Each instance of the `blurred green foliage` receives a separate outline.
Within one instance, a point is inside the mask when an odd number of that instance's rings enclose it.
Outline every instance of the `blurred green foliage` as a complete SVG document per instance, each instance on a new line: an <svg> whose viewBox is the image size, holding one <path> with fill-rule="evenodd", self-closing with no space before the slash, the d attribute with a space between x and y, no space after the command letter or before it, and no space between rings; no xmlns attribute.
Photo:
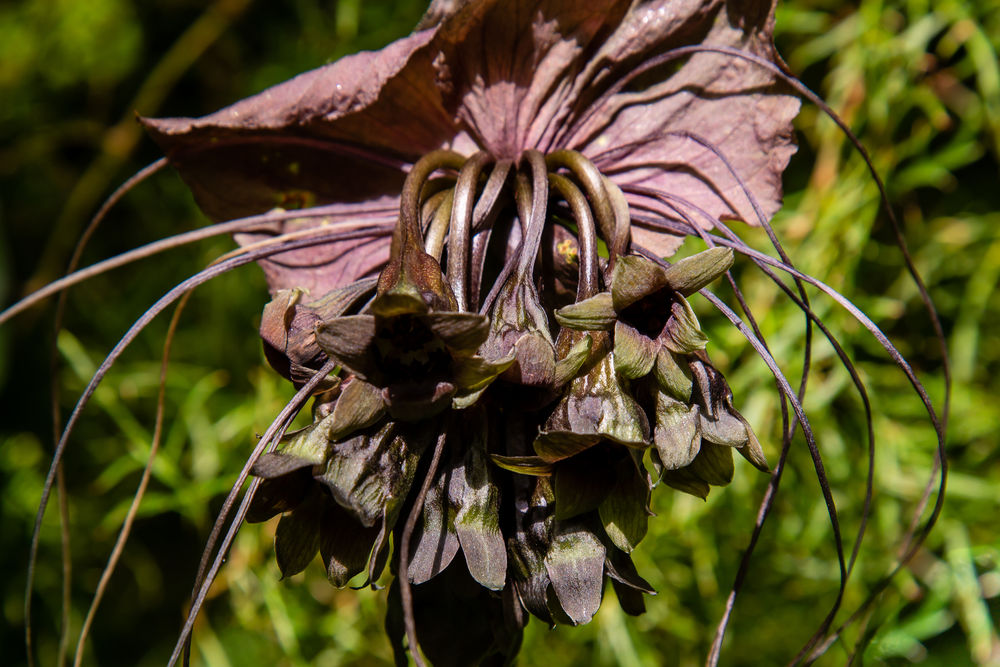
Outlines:
<svg viewBox="0 0 1000 667"><path fill-rule="evenodd" d="M819 662L841 665L859 644L866 664L996 664L1000 659L1000 542L995 520L1000 489L1000 338L992 333L1000 323L1000 197L997 185L1000 138L1000 13L992 4L951 0L794 0L778 8L777 43L790 68L844 117L867 146L902 219L912 254L941 312L954 365L948 500L938 528L873 609ZM421 1L300 0L284 3L93 0L37 0L0 7L0 299L7 303L60 273L87 218L116 183L159 156L132 121L132 114L197 116L354 50L379 47L410 30L423 10ZM259 270L247 267L200 288L181 320L167 385L167 421L150 488L118 572L113 578L84 657L87 664L162 664L173 646L203 543L222 498L253 443L292 392L264 365L255 329L267 293ZM232 246L221 238L94 279L70 293L66 329L56 342L62 370L50 377L51 310L35 309L0 329L3 420L0 426L0 564L4 664L21 664L26 549L53 441L47 401L51 381L60 387L64 415L112 343L155 298ZM609 600L588 627L551 629L530 625L520 664L693 665L703 662L766 486L766 478L744 464L734 483L703 502L662 489L654 493L655 519L634 560L658 591L645 616L629 619ZM786 206L773 223L798 266L844 293L875 320L913 364L940 407L943 388L940 357L926 317L883 215L874 183L838 128L807 104L797 122L801 147L786 176ZM391 665L391 652L381 629L385 592L333 590L318 567L281 582L272 559L273 523L243 528L195 631L195 662L207 665ZM144 333L104 383L71 442L66 462L72 549L71 636L74 640L150 449L165 320ZM757 665L788 661L817 627L837 594L836 552L812 465L798 436L772 517L764 531L728 635L722 664ZM915 395L872 338L832 301L812 289L813 307L856 358L874 399L877 445L874 511L839 622L890 568L932 472L934 437ZM861 405L828 343L816 337L807 409L820 442L850 551L861 517L866 459ZM165 172L132 193L115 209L84 255L84 264L205 223L177 177ZM699 314L712 339L711 350L773 461L777 458L781 424L773 383L740 334L700 302ZM737 276L775 354L791 379L801 373L803 317L749 262L738 262ZM39 665L57 663L61 577L58 514L53 504L43 527L34 613ZM745 229L744 239L764 250L764 233Z"/></svg>

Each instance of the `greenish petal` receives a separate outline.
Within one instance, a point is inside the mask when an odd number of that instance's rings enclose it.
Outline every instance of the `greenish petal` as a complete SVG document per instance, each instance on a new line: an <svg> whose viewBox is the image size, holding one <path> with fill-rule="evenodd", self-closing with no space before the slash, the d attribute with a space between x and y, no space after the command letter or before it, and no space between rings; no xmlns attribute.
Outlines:
<svg viewBox="0 0 1000 667"><path fill-rule="evenodd" d="M612 490L616 480L607 446L592 448L581 454L565 460L556 465L552 479L555 501L555 519L560 520L569 519L598 508Z"/></svg>
<svg viewBox="0 0 1000 667"><path fill-rule="evenodd" d="M711 443L703 441L699 454L686 470L713 486L726 486L732 481L734 473L733 451L732 447L715 445Z"/></svg>
<svg viewBox="0 0 1000 667"><path fill-rule="evenodd" d="M538 456L508 456L491 454L490 458L496 465L506 470L525 475L540 476L547 476L551 474L553 469L553 464Z"/></svg>
<svg viewBox="0 0 1000 667"><path fill-rule="evenodd" d="M618 316L612 304L612 297L610 292L601 292L594 296L559 309L555 311L555 318L560 325L573 330L586 331L610 330Z"/></svg>
<svg viewBox="0 0 1000 667"><path fill-rule="evenodd" d="M578 523L558 523L550 548L544 559L545 568L550 578L552 587L561 608L575 625L589 622L600 606L603 588L605 548L595 536Z"/></svg>
<svg viewBox="0 0 1000 667"><path fill-rule="evenodd" d="M377 282L375 278L361 280L334 289L317 299L306 304L322 321L341 315L356 302L370 293L375 289Z"/></svg>
<svg viewBox="0 0 1000 667"><path fill-rule="evenodd" d="M500 490L493 481L487 457L485 439L485 415L478 415L463 461L454 470L454 477L449 492L452 499L459 506L454 525L471 576L484 587L493 590L502 590L506 581L507 559L506 546L499 526ZM469 415L475 420L477 415Z"/></svg>
<svg viewBox="0 0 1000 667"><path fill-rule="evenodd" d="M622 551L616 550L608 550L605 565L608 576L613 580L619 582L632 589L651 595L656 595L656 591L649 582L640 576L630 556Z"/></svg>
<svg viewBox="0 0 1000 667"><path fill-rule="evenodd" d="M264 479L258 487L249 507L245 520L250 523L257 523L266 521L280 514L293 510L303 501L313 485L311 465L271 479Z"/></svg>
<svg viewBox="0 0 1000 667"><path fill-rule="evenodd" d="M556 362L554 382L554 387L562 387L576 376L590 356L593 345L593 338L589 335L584 335L572 345L563 357Z"/></svg>
<svg viewBox="0 0 1000 667"><path fill-rule="evenodd" d="M430 381L420 384L409 383L403 384L392 384L382 391L382 395L392 419L408 422L417 422L424 421L439 414L451 406L453 398L457 390L456 386L451 382L443 381L437 382Z"/></svg>
<svg viewBox="0 0 1000 667"><path fill-rule="evenodd" d="M342 588L356 575L364 571L367 565L379 530L374 527L364 527L335 502L327 501L324 505L321 521L319 549L325 566L328 579L335 587Z"/></svg>
<svg viewBox="0 0 1000 667"><path fill-rule="evenodd" d="M490 361L478 356L460 358L455 361L454 377L458 390L457 395L461 396L482 391L501 374L512 366L515 360L513 353L505 359Z"/></svg>
<svg viewBox="0 0 1000 667"><path fill-rule="evenodd" d="M318 493L313 493L310 497L290 513L283 515L276 530L275 539L276 561L284 579L303 571L319 550L321 506L322 496Z"/></svg>
<svg viewBox="0 0 1000 667"><path fill-rule="evenodd" d="M702 356L691 363L695 386L693 394L694 401L700 405L702 414L701 427L704 439L715 444L738 448L741 454L756 467L764 472L768 472L768 466L762 449L750 425L733 406L732 393L723 375L709 363L706 355Z"/></svg>
<svg viewBox="0 0 1000 667"><path fill-rule="evenodd" d="M475 313L453 312L433 312L425 316L424 320L430 330L448 347L453 351L474 354L487 338L489 334L489 321L487 317Z"/></svg>
<svg viewBox="0 0 1000 667"><path fill-rule="evenodd" d="M668 285L666 278L666 269L648 258L635 255L629 255L618 259L613 270L611 284L611 292L614 310L620 312L637 301L655 293Z"/></svg>
<svg viewBox="0 0 1000 667"><path fill-rule="evenodd" d="M260 336L265 342L279 352L284 353L286 349L288 340L288 332L294 313L295 307L304 293L300 288L278 290L270 302L264 306L260 329Z"/></svg>
<svg viewBox="0 0 1000 667"><path fill-rule="evenodd" d="M675 489L702 499L706 499L709 493L710 488L707 482L698 477L687 468L675 470L664 470L661 479L667 485Z"/></svg>
<svg viewBox="0 0 1000 667"><path fill-rule="evenodd" d="M642 593L621 583L616 580L612 579L611 583L623 612L631 616L641 616L647 611Z"/></svg>
<svg viewBox="0 0 1000 667"><path fill-rule="evenodd" d="M637 379L645 376L651 371L656 360L660 344L643 335L633 327L619 320L615 324L614 343L614 356L615 368L620 376L630 379Z"/></svg>
<svg viewBox="0 0 1000 667"><path fill-rule="evenodd" d="M569 431L556 431L548 432L542 431L534 442L534 449L540 460L551 463L563 460L580 453L600 442L601 438L598 434L580 434Z"/></svg>
<svg viewBox="0 0 1000 667"><path fill-rule="evenodd" d="M733 265L733 251L729 248L716 247L701 252L677 262L666 269L665 276L667 282L673 289L688 297L716 279L728 270Z"/></svg>
<svg viewBox="0 0 1000 667"><path fill-rule="evenodd" d="M366 528L375 525L383 516L391 502L399 502L409 489L419 455L407 442L394 423L390 422L380 428L335 444L327 460L325 470L314 478L327 487L336 501L355 516Z"/></svg>
<svg viewBox="0 0 1000 667"><path fill-rule="evenodd" d="M763 472L771 472L762 448L750 425L742 416L737 413L737 415L744 423L747 430L748 440L746 445L738 449L739 453L753 465Z"/></svg>
<svg viewBox="0 0 1000 667"><path fill-rule="evenodd" d="M379 294L373 301L371 307L371 312L381 318L389 318L408 315L417 316L427 314L428 306L417 287L412 284L401 281L389 290Z"/></svg>
<svg viewBox="0 0 1000 667"><path fill-rule="evenodd" d="M413 536L414 541L411 545L411 558L408 570L408 577L413 584L420 584L430 580L448 567L457 553L460 545L455 528L455 509L449 501L448 488L451 483L454 472L450 466L438 471L433 485L428 490L422 510L422 520Z"/></svg>
<svg viewBox="0 0 1000 667"><path fill-rule="evenodd" d="M355 315L330 319L316 324L316 341L323 351L362 378L366 378L374 371L370 349L375 336L375 321L372 315Z"/></svg>
<svg viewBox="0 0 1000 667"><path fill-rule="evenodd" d="M282 440L284 444L280 452L263 454L255 463L251 471L253 475L267 479L273 479L299 469L323 463L327 456L330 446L330 439L322 421L284 436Z"/></svg>
<svg viewBox="0 0 1000 667"><path fill-rule="evenodd" d="M662 392L657 395L656 408L656 426L654 430L654 441L663 469L674 470L690 465L700 451L702 439L700 413L698 406L689 406L668 396Z"/></svg>
<svg viewBox="0 0 1000 667"><path fill-rule="evenodd" d="M644 471L640 473L632 459L628 458L617 463L614 470L615 481L610 492L598 508L601 521L608 536L617 548L629 554L646 535L649 515L650 485ZM604 471L607 476L610 471Z"/></svg>
<svg viewBox="0 0 1000 667"><path fill-rule="evenodd" d="M675 399L685 402L690 401L693 384L690 371L686 364L680 364L674 353L662 347L657 353L656 364L653 370L659 387Z"/></svg>
<svg viewBox="0 0 1000 667"><path fill-rule="evenodd" d="M707 344L708 340L704 333L700 330L700 325L692 309L685 299L681 298L671 304L671 315L664 330L658 339L667 349L680 354L689 354L695 351L704 349Z"/></svg>
<svg viewBox="0 0 1000 667"><path fill-rule="evenodd" d="M374 424L386 414L385 402L379 389L355 377L345 384L332 413L322 423L328 430L330 440L338 440L354 432L368 427Z"/></svg>
<svg viewBox="0 0 1000 667"><path fill-rule="evenodd" d="M614 367L613 355L605 354L593 365L588 373L574 379L570 384L569 390L547 419L535 444L535 452L548 460L559 460L588 447L601 438L606 438L625 446L643 448L648 445L649 426L644 412L621 385Z"/></svg>
<svg viewBox="0 0 1000 667"><path fill-rule="evenodd" d="M517 341L514 347L514 361L511 368L504 373L503 379L522 385L537 387L550 387L555 383L557 367L554 348L552 342L539 333L533 331L524 334Z"/></svg>

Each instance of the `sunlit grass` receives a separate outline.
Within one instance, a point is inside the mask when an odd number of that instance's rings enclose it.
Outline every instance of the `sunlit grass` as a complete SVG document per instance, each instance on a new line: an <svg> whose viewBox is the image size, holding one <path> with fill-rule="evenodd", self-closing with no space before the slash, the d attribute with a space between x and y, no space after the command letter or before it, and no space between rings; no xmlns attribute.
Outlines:
<svg viewBox="0 0 1000 667"><path fill-rule="evenodd" d="M1000 486L997 428L1000 418L1000 295L1000 219L996 181L1000 130L999 13L970 2L862 1L856 9L821 0L781 3L777 20L778 46L790 67L844 116L868 147L904 222L909 247L945 322L955 379L949 434L949 498L935 533L862 622L851 629L820 663L841 665L859 643L866 664L993 664L1000 659L1000 537L994 525ZM97 620L87 664L163 664L176 637L203 543L225 492L256 440L293 391L264 364L255 330L266 291L256 268L248 267L197 292L179 332L167 388L167 425L135 533ZM529 626L520 665L702 665L767 483L766 476L738 462L736 481L702 501L657 488L649 535L634 555L639 571L659 590L642 618L625 617L610 598L591 624L580 628ZM847 295L876 321L913 363L939 407L943 391L940 360L926 315L883 218L876 186L837 128L808 106L797 122L802 147L787 176L786 206L773 223L797 266ZM243 528L194 634L194 656L204 665L389 665L393 657L382 628L386 592L334 590L318 566L282 582L273 562L273 522ZM833 602L839 578L830 525L804 444L798 436L772 518L764 533L727 637L723 665L783 664L806 642ZM75 636L150 449L163 323L146 334L102 386L73 440L67 463L74 570L70 637ZM892 564L931 473L935 437L915 395L872 338L831 300L810 289L813 309L841 337L872 393L877 443L874 514L838 622L845 619ZM33 414L4 416L0 449L4 564L9 575L2 589L5 646L19 643L25 553L50 447L45 421L45 326L34 314L33 330L3 331L8 406L33 405ZM68 329L58 340L65 411L113 342L152 299L229 247L220 242L192 257L164 259L73 291ZM861 404L829 344L817 336L806 408L819 439L850 551L862 515L866 448ZM752 422L771 461L779 456L781 420L773 380L741 335L696 297L692 301L711 339L710 352L729 380L741 412ZM340 40L320 57L283 44L276 59L244 74L250 86L265 85L352 48L377 46L408 30L413 20L389 22L386 6L366 10L348 1L327 21ZM737 260L736 275L778 360L793 384L802 372L803 315L746 261ZM50 510L43 528L36 613L39 665L56 663L60 575L58 513ZM129 222L155 230L195 224L196 214L177 183L139 191ZM31 346L35 375L15 378L21 346ZM767 249L763 232L743 229L741 234L753 247ZM248 49L237 27L222 48ZM317 3L300 2L303 17L327 11ZM732 304L728 287L713 290Z"/></svg>

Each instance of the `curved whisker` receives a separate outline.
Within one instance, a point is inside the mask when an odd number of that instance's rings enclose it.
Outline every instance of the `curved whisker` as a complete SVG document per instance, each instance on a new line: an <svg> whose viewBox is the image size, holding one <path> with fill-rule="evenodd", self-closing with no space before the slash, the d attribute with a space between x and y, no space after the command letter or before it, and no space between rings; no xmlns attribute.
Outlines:
<svg viewBox="0 0 1000 667"><path fill-rule="evenodd" d="M72 411L53 454L53 459L45 480L35 519L29 555L25 600L30 599L33 589L35 568L42 522L59 465L61 461L70 435L82 412L103 378L117 359L152 319L193 288L239 266L279 253L320 244L335 240L370 237L371 232L344 232L317 239L310 239L287 242L277 247L258 249L224 261L216 266L210 267L187 279L169 291L143 314L130 328L107 356L93 376ZM30 606L26 604L26 611L30 611Z"/></svg>
<svg viewBox="0 0 1000 667"><path fill-rule="evenodd" d="M171 349L181 315L192 292L187 292L180 300L171 319L164 341L157 398L154 430L149 453L138 485L114 546L96 588L81 629L74 654L74 667L81 667L85 644L108 584L116 568L131 533L132 527L150 480L153 465L161 443L165 413L166 380Z"/></svg>
<svg viewBox="0 0 1000 667"><path fill-rule="evenodd" d="M317 387L338 365L335 360L329 360L302 387L281 411L258 442L225 500L204 553L202 563L209 554L240 490L247 479L253 466L262 455L276 447L282 435ZM211 566L206 572L200 571L195 587L197 591L167 666L173 667L181 656L198 614L236 533L241 526L261 480L256 477L251 483L234 517Z"/></svg>
<svg viewBox="0 0 1000 667"><path fill-rule="evenodd" d="M222 223L180 234L145 245L74 272L49 284L17 302L0 313L0 325L39 302L58 292L105 272L168 250L216 236L235 232L270 231L266 229L256 230L256 227L292 219L307 217L322 217L335 212L340 213L340 209L335 206L311 208L308 213L301 211L276 211Z"/></svg>

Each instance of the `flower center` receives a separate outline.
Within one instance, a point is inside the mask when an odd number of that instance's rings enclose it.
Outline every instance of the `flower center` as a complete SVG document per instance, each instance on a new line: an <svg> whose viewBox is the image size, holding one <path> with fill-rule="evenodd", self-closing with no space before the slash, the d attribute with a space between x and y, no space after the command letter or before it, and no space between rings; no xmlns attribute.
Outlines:
<svg viewBox="0 0 1000 667"><path fill-rule="evenodd" d="M607 281L616 260L628 247L629 223L628 206L620 190L581 153L561 150L545 156L529 149L515 162L495 159L482 151L466 159L448 150L431 153L415 164L404 186L391 263L406 264L404 255L426 254L439 265L459 311L487 313L502 288L510 281L534 281L551 307L565 306L566 294L575 292L578 300L595 295ZM434 307L427 298L425 285L417 285L429 307Z"/></svg>

